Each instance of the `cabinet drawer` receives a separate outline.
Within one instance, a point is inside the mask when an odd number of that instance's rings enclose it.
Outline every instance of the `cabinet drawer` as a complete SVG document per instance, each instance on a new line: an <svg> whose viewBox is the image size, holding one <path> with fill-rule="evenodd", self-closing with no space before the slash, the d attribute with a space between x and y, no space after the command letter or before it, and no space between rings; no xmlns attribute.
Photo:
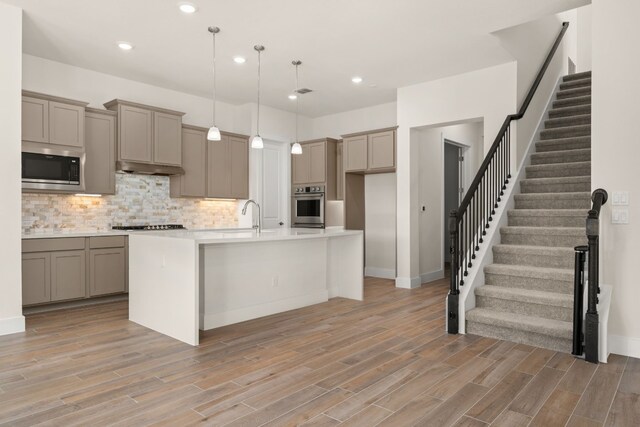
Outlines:
<svg viewBox="0 0 640 427"><path fill-rule="evenodd" d="M22 253L44 252L53 251L64 251L81 250L85 249L85 237L80 237L78 238L54 238L32 239L22 239Z"/></svg>
<svg viewBox="0 0 640 427"><path fill-rule="evenodd" d="M126 240L126 236L102 236L98 237L89 237L89 249L112 248L120 248L125 247Z"/></svg>

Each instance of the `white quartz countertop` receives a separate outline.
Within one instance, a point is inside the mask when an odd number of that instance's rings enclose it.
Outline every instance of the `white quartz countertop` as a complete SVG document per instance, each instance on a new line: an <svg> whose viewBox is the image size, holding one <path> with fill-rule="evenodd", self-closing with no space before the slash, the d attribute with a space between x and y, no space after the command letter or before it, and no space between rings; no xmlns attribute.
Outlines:
<svg viewBox="0 0 640 427"><path fill-rule="evenodd" d="M364 233L358 230L344 230L341 226L336 228L318 229L295 228L273 229L267 229L258 234L255 230L249 229L203 230L187 230L155 231L149 231L142 233L137 233L136 235L192 240L198 244L208 244L254 242L302 239L323 238L356 235Z"/></svg>
<svg viewBox="0 0 640 427"><path fill-rule="evenodd" d="M90 230L86 231L68 230L70 231L63 230L58 231L45 231L41 232L37 231L22 234L22 239L36 239L59 238L89 237L112 236L125 236L131 233L127 231L92 231Z"/></svg>

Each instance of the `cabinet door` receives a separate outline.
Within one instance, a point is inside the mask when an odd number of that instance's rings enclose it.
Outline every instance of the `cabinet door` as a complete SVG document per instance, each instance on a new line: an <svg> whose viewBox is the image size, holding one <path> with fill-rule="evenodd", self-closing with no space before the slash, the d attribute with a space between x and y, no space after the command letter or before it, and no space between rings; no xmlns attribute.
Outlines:
<svg viewBox="0 0 640 427"><path fill-rule="evenodd" d="M27 141L45 143L49 143L49 101L27 97L22 97L22 140Z"/></svg>
<svg viewBox="0 0 640 427"><path fill-rule="evenodd" d="M49 143L59 145L78 147L84 147L84 134L85 124L84 126L85 111L84 107L49 101Z"/></svg>
<svg viewBox="0 0 640 427"><path fill-rule="evenodd" d="M110 115L94 113L86 113L85 118L85 150L86 154L85 173L85 189L86 193L102 194L115 194L115 149L116 118Z"/></svg>
<svg viewBox="0 0 640 427"><path fill-rule="evenodd" d="M326 182L326 143L323 142L308 144L309 158L309 183L322 183Z"/></svg>
<svg viewBox="0 0 640 427"><path fill-rule="evenodd" d="M85 250L80 251L51 252L51 301L58 301L81 298L86 295L85 285L86 281L85 271L86 265Z"/></svg>
<svg viewBox="0 0 640 427"><path fill-rule="evenodd" d="M207 145L207 156L208 160L207 167L207 197L218 198L230 198L231 180L230 168L228 163L229 137L223 134L220 141L213 141Z"/></svg>
<svg viewBox="0 0 640 427"><path fill-rule="evenodd" d="M302 144L302 154L296 155L291 155L292 159L292 184L306 184L310 182L309 177L310 179L310 152L307 144Z"/></svg>
<svg viewBox="0 0 640 427"><path fill-rule="evenodd" d="M249 175L248 140L244 138L234 137L229 137L229 146L231 186L230 193L230 197L240 199L248 199L249 195Z"/></svg>
<svg viewBox="0 0 640 427"><path fill-rule="evenodd" d="M354 136L356 137L345 138L343 142L343 154L345 158L344 167L345 172L363 171L367 169L367 135Z"/></svg>
<svg viewBox="0 0 640 427"><path fill-rule="evenodd" d="M144 109L125 105L121 105L119 117L119 159L127 161L134 161L151 163L153 159L152 155L153 143L152 112Z"/></svg>
<svg viewBox="0 0 640 427"><path fill-rule="evenodd" d="M153 159L154 163L179 166L182 166L182 118L179 116L156 112L154 112L154 140Z"/></svg>
<svg viewBox="0 0 640 427"><path fill-rule="evenodd" d="M96 249L90 251L89 276L89 286L90 296L95 296L125 292L126 275L125 260L125 248L111 248L109 249Z"/></svg>
<svg viewBox="0 0 640 427"><path fill-rule="evenodd" d="M180 195L184 197L206 197L206 186L207 144L206 133L201 131L190 129L182 129L182 157L185 174L179 177L180 181ZM218 143L214 141L209 144Z"/></svg>
<svg viewBox="0 0 640 427"><path fill-rule="evenodd" d="M388 131L379 133L371 134L368 137L368 170L387 169L395 168L395 131Z"/></svg>
<svg viewBox="0 0 640 427"><path fill-rule="evenodd" d="M50 253L32 253L32 254L22 254L22 305L29 305L43 303L51 301L51 291L50 280L51 276Z"/></svg>
<svg viewBox="0 0 640 427"><path fill-rule="evenodd" d="M341 142L337 144L336 151L336 200L343 200L344 188L344 178L343 147L343 143Z"/></svg>

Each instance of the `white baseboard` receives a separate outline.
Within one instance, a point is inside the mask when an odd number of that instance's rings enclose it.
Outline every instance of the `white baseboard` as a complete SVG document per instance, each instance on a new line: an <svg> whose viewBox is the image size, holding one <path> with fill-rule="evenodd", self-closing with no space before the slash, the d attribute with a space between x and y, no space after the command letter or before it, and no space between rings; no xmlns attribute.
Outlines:
<svg viewBox="0 0 640 427"><path fill-rule="evenodd" d="M6 335L15 333L24 332L25 330L25 316L18 316L10 318L0 319L0 335Z"/></svg>
<svg viewBox="0 0 640 427"><path fill-rule="evenodd" d="M408 289L412 289L420 287L421 283L422 283L420 275L415 277L397 277L396 280L396 287L401 288Z"/></svg>
<svg viewBox="0 0 640 427"><path fill-rule="evenodd" d="M210 313L200 314L200 329L206 330L237 323L262 317L321 303L328 301L329 295L327 291L321 291L314 294L299 296L243 308L227 311L223 313Z"/></svg>
<svg viewBox="0 0 640 427"><path fill-rule="evenodd" d="M396 279L396 269L391 269L374 267L370 267L366 266L365 269L365 276L387 279Z"/></svg>
<svg viewBox="0 0 640 427"><path fill-rule="evenodd" d="M444 274L444 270L442 269L440 270L434 271L426 273L421 274L421 282L424 283L428 283L433 281L442 279L445 277Z"/></svg>
<svg viewBox="0 0 640 427"><path fill-rule="evenodd" d="M637 358L640 358L640 338L632 337L627 337L615 335L609 335L608 340L608 347L610 353L626 356Z"/></svg>

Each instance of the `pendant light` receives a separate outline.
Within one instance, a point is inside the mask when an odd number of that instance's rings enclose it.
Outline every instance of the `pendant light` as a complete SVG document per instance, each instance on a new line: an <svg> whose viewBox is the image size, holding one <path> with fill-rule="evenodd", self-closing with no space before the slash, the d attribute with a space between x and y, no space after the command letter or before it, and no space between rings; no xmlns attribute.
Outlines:
<svg viewBox="0 0 640 427"><path fill-rule="evenodd" d="M212 34L213 42L213 125L209 130L206 138L210 141L221 141L221 136L220 131L216 124L216 75L215 71L216 65L216 36L220 31L219 27L209 26L208 31Z"/></svg>
<svg viewBox="0 0 640 427"><path fill-rule="evenodd" d="M255 45L254 48L258 53L258 80L257 103L257 122L256 135L252 137L251 143L251 147L257 149L262 149L264 145L263 146L263 141L260 135L260 88L261 66L261 54L265 49L265 47L261 45Z"/></svg>
<svg viewBox="0 0 640 427"><path fill-rule="evenodd" d="M295 67L295 75L296 79L295 90L296 95L297 95L295 100L296 104L295 125L295 141L291 148L291 154L296 155L302 155L302 148L299 142L298 137L298 127L299 105L299 96L298 91L299 87L298 68L302 63L300 60L295 60L291 62Z"/></svg>

